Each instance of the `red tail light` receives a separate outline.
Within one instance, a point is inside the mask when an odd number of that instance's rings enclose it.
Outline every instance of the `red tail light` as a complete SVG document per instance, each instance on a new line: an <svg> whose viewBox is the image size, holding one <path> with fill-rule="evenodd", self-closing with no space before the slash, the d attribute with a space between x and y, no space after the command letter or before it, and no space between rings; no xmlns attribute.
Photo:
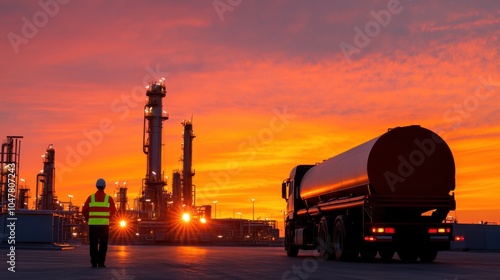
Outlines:
<svg viewBox="0 0 500 280"><path fill-rule="evenodd" d="M393 233L395 233L395 229L390 227L386 228L385 229L385 233L395 234Z"/></svg>
<svg viewBox="0 0 500 280"><path fill-rule="evenodd" d="M389 227L384 228L382 227L372 227L371 231L373 232L371 233L381 233L394 234L395 232L395 228Z"/></svg>
<svg viewBox="0 0 500 280"><path fill-rule="evenodd" d="M428 233L431 234L436 234L441 233L439 234L445 233L449 233L451 232L451 228L428 228Z"/></svg>
<svg viewBox="0 0 500 280"><path fill-rule="evenodd" d="M464 236L456 236L454 237L454 241L455 241L459 242L464 241Z"/></svg>

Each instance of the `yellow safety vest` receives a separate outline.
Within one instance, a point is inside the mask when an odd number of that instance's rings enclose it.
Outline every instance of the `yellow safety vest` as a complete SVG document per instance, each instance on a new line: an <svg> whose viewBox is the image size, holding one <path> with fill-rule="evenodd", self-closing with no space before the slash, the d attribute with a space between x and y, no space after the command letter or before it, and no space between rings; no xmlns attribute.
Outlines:
<svg viewBox="0 0 500 280"><path fill-rule="evenodd" d="M88 225L109 225L110 207L109 199L109 195L106 194L105 197L104 202L96 202L95 199L95 194L91 194L91 200L89 204L89 216Z"/></svg>

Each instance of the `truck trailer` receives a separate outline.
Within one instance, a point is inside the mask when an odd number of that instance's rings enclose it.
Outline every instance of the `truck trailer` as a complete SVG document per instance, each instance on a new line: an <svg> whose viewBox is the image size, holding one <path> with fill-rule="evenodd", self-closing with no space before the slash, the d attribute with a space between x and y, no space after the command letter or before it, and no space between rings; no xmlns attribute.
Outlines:
<svg viewBox="0 0 500 280"><path fill-rule="evenodd" d="M359 256L366 260L373 260L377 254L385 261L391 260L396 252L403 262L431 262L435 260L438 251L449 250L451 241L462 239L453 235L453 225L444 221L450 210L455 210L456 204L453 192L455 188L455 164L451 150L444 140L434 132L416 125L389 129L382 135L338 155L313 165L299 165L292 169L290 176L282 182L282 196L287 202L285 229L285 249L289 257L297 257L299 250L317 250L321 257L327 259L350 260Z"/></svg>

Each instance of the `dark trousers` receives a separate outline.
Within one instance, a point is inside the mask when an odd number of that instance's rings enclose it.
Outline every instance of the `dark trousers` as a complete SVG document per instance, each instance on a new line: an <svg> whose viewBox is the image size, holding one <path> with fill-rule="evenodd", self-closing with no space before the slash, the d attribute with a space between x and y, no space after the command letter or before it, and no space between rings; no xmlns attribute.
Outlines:
<svg viewBox="0 0 500 280"><path fill-rule="evenodd" d="M89 225L89 233L90 251L91 263L93 266L97 265L101 266L105 264L105 260L108 246L107 246L109 235L109 225Z"/></svg>

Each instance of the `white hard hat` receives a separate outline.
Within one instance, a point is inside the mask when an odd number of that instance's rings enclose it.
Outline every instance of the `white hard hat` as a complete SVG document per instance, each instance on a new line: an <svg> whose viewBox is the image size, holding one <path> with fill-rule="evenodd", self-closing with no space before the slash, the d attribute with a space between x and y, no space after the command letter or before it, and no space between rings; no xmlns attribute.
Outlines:
<svg viewBox="0 0 500 280"><path fill-rule="evenodd" d="M96 187L106 187L106 183L104 179L100 178L96 181Z"/></svg>

